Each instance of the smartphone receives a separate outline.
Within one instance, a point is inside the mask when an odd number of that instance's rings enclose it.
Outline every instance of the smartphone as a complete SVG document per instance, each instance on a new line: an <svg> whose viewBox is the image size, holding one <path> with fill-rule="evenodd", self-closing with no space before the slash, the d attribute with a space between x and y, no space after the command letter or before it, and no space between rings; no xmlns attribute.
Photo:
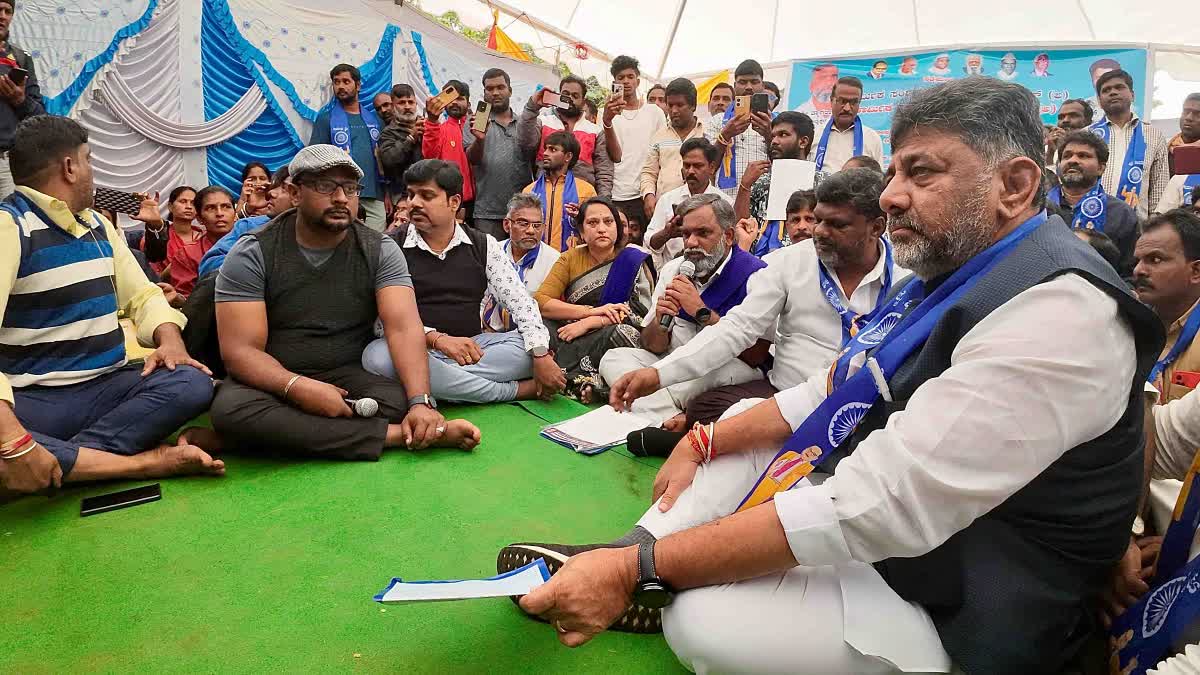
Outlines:
<svg viewBox="0 0 1200 675"><path fill-rule="evenodd" d="M7 77L15 84L22 85L29 75L29 71L19 68L13 68L7 73Z"/></svg>
<svg viewBox="0 0 1200 675"><path fill-rule="evenodd" d="M749 116L750 112L750 96L737 96L735 100L735 116L740 117Z"/></svg>
<svg viewBox="0 0 1200 675"><path fill-rule="evenodd" d="M471 128L485 134L490 121L491 105L484 101L479 101Z"/></svg>
<svg viewBox="0 0 1200 675"><path fill-rule="evenodd" d="M154 484L132 489L83 499L81 505L81 517L85 517L111 511L160 500L161 496L160 484Z"/></svg>
<svg viewBox="0 0 1200 675"><path fill-rule="evenodd" d="M557 100L554 101L553 105L558 108L564 110L570 109L572 104L571 98L566 93L559 93Z"/></svg>
<svg viewBox="0 0 1200 675"><path fill-rule="evenodd" d="M448 86L433 99L438 102L438 110L443 109L460 96L455 88L451 86Z"/></svg>
<svg viewBox="0 0 1200 675"><path fill-rule="evenodd" d="M95 187L94 204L96 208L103 208L133 216L139 213L143 198L139 195L104 187Z"/></svg>
<svg viewBox="0 0 1200 675"><path fill-rule="evenodd" d="M624 97L624 86L619 83L612 83L612 94L616 97Z"/></svg>
<svg viewBox="0 0 1200 675"><path fill-rule="evenodd" d="M770 110L770 105L768 93L763 92L761 93L756 93L751 96L750 105L749 109L751 113L765 113L769 114Z"/></svg>

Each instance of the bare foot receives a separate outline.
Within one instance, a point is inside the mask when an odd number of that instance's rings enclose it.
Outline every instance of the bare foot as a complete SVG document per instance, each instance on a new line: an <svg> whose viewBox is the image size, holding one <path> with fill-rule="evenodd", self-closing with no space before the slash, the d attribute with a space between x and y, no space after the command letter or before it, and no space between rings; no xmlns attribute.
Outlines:
<svg viewBox="0 0 1200 675"><path fill-rule="evenodd" d="M455 420L446 420L445 431L441 437L433 443L433 447L454 447L469 451L478 445L481 439L481 432L476 426L466 420L457 419Z"/></svg>
<svg viewBox="0 0 1200 675"><path fill-rule="evenodd" d="M686 430L686 414L680 413L663 423L662 428L667 431L674 432L682 432Z"/></svg>
<svg viewBox="0 0 1200 675"><path fill-rule="evenodd" d="M162 446L136 456L145 463L141 474L147 478L157 478L186 475L203 474L220 476L225 474L225 465L222 460L214 459L202 449L193 445L182 445Z"/></svg>
<svg viewBox="0 0 1200 675"><path fill-rule="evenodd" d="M213 430L205 427L192 427L187 429L179 435L177 445L192 445L200 448L211 455L215 455L223 452L223 442L219 435Z"/></svg>

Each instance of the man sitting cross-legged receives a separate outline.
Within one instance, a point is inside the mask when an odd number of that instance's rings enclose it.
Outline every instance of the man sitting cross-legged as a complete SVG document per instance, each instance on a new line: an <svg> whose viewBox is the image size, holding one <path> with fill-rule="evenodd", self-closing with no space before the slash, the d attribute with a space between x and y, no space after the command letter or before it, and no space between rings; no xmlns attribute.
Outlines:
<svg viewBox="0 0 1200 675"><path fill-rule="evenodd" d="M178 446L160 445L164 438L207 408L214 390L206 368L189 357L182 340L183 315L170 308L161 290L147 279L116 228L92 210L94 190L87 133L79 124L65 117L43 116L28 118L16 129L15 144L8 156L17 190L0 205L0 495L53 489L65 482L161 477L191 473L223 474L225 464L182 440ZM117 320L122 309L136 322L140 343L158 346L142 365L127 364L123 331Z"/></svg>
<svg viewBox="0 0 1200 675"><path fill-rule="evenodd" d="M548 225L543 217L542 202L538 195L529 193L516 193L510 198L507 205L507 215L501 223L504 231L510 236L500 245L512 262L513 268L529 293L534 293L539 289L561 254L558 250L541 241ZM502 308L494 295L490 291L484 298L482 310L484 329L491 332L508 332L516 328L510 314Z"/></svg>
<svg viewBox="0 0 1200 675"><path fill-rule="evenodd" d="M514 545L500 554L499 567L542 556L558 572L520 601L521 607L554 623L562 643L576 647L608 627L647 629L652 607L662 607L663 634L682 664L696 672L860 674L906 672L1061 673L1094 629L1090 605L1126 546L1141 487L1143 384L1163 342L1162 325L1126 288L1119 276L1056 217L1046 219L1042 186L1043 141L1038 101L1028 89L993 78L971 77L917 91L893 116L890 181L880 197L898 264L915 272L870 325L859 331L836 367L683 441L660 471L654 496L662 496L630 534L606 548ZM642 621L619 620L634 602Z"/></svg>
<svg viewBox="0 0 1200 675"><path fill-rule="evenodd" d="M297 207L278 216L264 228L243 236L234 246L220 269L216 292L218 330L222 355L231 379L220 386L212 410L213 423L230 447L247 451L273 451L338 459L377 460L384 447L456 446L469 450L481 440L478 429L464 420L445 421L431 396L420 323L405 259L393 241L354 219L363 173L346 152L332 145L316 145L303 148L291 162L289 190ZM376 316L381 317L386 344L399 366L399 382L363 371L359 362L363 348L372 340ZM379 405L378 417L357 418L345 399L373 398Z"/></svg>
<svg viewBox="0 0 1200 675"><path fill-rule="evenodd" d="M749 279L746 299L718 322L652 366L627 373L612 386L610 401L615 407L673 385L699 378L731 361L766 333L775 343L774 361L767 379L720 387L695 396L682 414L665 425L672 433L645 434L644 443L647 454L667 454L694 422L714 423L726 410L743 399L760 400L797 385L824 369L857 330L869 323L905 271L895 268L890 242L882 238L886 218L878 203L883 187L882 175L868 169L847 169L831 176L818 187L812 239L774 251L765 256L766 268Z"/></svg>
<svg viewBox="0 0 1200 675"><path fill-rule="evenodd" d="M665 265L651 299L652 309L642 320L641 348L618 348L608 351L601 361L599 370L606 383L612 384L628 372L653 365L665 355L684 346L707 326L715 325L746 297L747 280L767 264L734 245L734 209L722 195L701 194L685 198L679 205L683 254ZM768 344L764 341L701 377L666 388L636 402L633 410L658 425L680 413L692 397L714 387L748 382L763 377L758 367L766 358ZM681 275L680 270L685 261L694 266L694 279Z"/></svg>
<svg viewBox="0 0 1200 675"><path fill-rule="evenodd" d="M424 331L433 393L439 399L473 403L503 402L551 395L564 387L566 379L548 349L549 335L536 305L513 267L512 258L492 236L455 224L455 214L460 206L463 178L456 165L429 158L416 163L405 172L410 208L410 226L396 234L409 267ZM518 326L516 331L484 334L480 309L486 293L490 293ZM375 340L362 354L363 367L374 374L395 377L394 355L384 340Z"/></svg>

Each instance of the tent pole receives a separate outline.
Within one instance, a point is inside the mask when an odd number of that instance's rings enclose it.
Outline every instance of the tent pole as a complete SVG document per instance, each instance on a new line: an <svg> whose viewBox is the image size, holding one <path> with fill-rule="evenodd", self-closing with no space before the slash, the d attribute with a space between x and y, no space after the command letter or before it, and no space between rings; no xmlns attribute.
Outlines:
<svg viewBox="0 0 1200 675"><path fill-rule="evenodd" d="M671 49L685 8L688 0L679 0L678 7L667 42L662 55L657 73L657 77L661 79L665 68L665 64L668 58Z"/></svg>
<svg viewBox="0 0 1200 675"><path fill-rule="evenodd" d="M776 0L774 13L771 30L771 35L767 60L770 61L774 59L774 48L776 41L777 31L779 20L778 16L780 11L780 0Z"/></svg>

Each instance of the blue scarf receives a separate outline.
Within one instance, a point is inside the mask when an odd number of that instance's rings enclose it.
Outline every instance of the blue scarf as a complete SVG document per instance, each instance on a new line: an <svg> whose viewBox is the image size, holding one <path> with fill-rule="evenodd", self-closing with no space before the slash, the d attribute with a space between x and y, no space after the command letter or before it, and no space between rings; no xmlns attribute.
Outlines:
<svg viewBox="0 0 1200 675"><path fill-rule="evenodd" d="M483 316L484 329L488 330L492 319L496 311L500 310L500 320L504 331L511 331L514 327L510 315L507 310L500 307L494 296L488 293ZM541 249L540 245L525 254L519 262L512 262L522 284L525 284L528 271L536 264ZM507 260L511 260L511 238L503 242L502 247Z"/></svg>
<svg viewBox="0 0 1200 675"><path fill-rule="evenodd" d="M834 125L832 116L825 127L816 149L815 162L817 172L822 170L830 135ZM860 118L856 115L853 125L853 156L858 156L863 154L864 145L862 124Z"/></svg>
<svg viewBox="0 0 1200 675"><path fill-rule="evenodd" d="M1165 369L1188 348L1200 330L1200 310L1193 309L1183 326L1175 343L1165 356L1158 360L1149 373L1147 381L1157 386L1157 381ZM1165 391L1164 387L1160 387L1160 391Z"/></svg>
<svg viewBox="0 0 1200 675"><path fill-rule="evenodd" d="M1163 542L1151 591L1138 602L1116 618L1110 631L1110 642L1115 642L1118 664L1122 668L1127 668L1136 660L1131 672L1140 674L1155 666L1183 631L1200 619L1200 556L1188 563L1189 551L1200 520L1200 453L1195 457L1186 477Z"/></svg>
<svg viewBox="0 0 1200 675"><path fill-rule="evenodd" d="M735 149L736 139L728 139L730 144L718 167L717 180L717 187L723 190L737 188L736 154ZM734 116L736 106L731 103L726 110L723 119L723 124L728 124Z"/></svg>
<svg viewBox="0 0 1200 675"><path fill-rule="evenodd" d="M1104 232L1107 215L1107 196L1103 189L1102 182L1098 181L1074 206L1072 219L1070 224L1072 229L1086 229ZM1048 197L1055 205L1062 205L1062 194L1061 187L1056 186L1049 192Z"/></svg>
<svg viewBox="0 0 1200 675"><path fill-rule="evenodd" d="M1144 169L1146 149L1146 143L1143 128L1143 123L1139 120L1136 124L1129 142L1122 167L1122 171L1117 188L1117 197L1123 200L1132 208L1136 208L1140 200L1140 190ZM1094 124L1090 128L1093 133L1104 140L1106 144L1110 142L1110 122L1105 118Z"/></svg>
<svg viewBox="0 0 1200 675"><path fill-rule="evenodd" d="M568 242L573 232L571 219L566 210L566 205L572 203L579 204L579 199L575 176L572 170L568 170L565 175L560 208L560 242L549 242L551 227L547 227L544 240L552 246L556 247L560 252L565 252L568 248ZM550 216L551 200L553 196L553 188L548 189L545 171L542 171L533 185L532 193L538 195L542 202L543 216L551 226L552 224Z"/></svg>
<svg viewBox="0 0 1200 675"><path fill-rule="evenodd" d="M349 153L351 148L351 132L347 114L341 102L336 97L331 101L330 116L330 123L331 139L334 145ZM360 105L360 115L363 121L368 126L373 152L377 144L381 128L380 123L372 107L365 105Z"/></svg>
<svg viewBox="0 0 1200 675"><path fill-rule="evenodd" d="M783 221L775 220L769 220L760 229L758 235L750 247L750 252L757 257L761 257L786 245L786 229Z"/></svg>
<svg viewBox="0 0 1200 675"><path fill-rule="evenodd" d="M625 246L612 262L601 294L600 305L625 303L629 301L635 287L638 274L649 254L632 246Z"/></svg>
<svg viewBox="0 0 1200 675"><path fill-rule="evenodd" d="M969 291L1028 236L1047 220L1044 211L1030 219L1004 238L969 260L926 297L924 282L914 278L883 306L876 310L874 320L856 334L843 349L832 369L829 396L804 420L737 508L741 511L771 500L776 493L793 487L848 439L879 397L885 383L910 356L923 345L942 317ZM847 379L842 379L856 355L875 350L863 367ZM913 311L904 313L915 304Z"/></svg>
<svg viewBox="0 0 1200 675"><path fill-rule="evenodd" d="M846 347L862 328L870 324L884 306L891 291L892 280L893 254L892 246L887 238L880 238L884 248L884 268L882 280L882 286L874 307L869 313L857 315L842 303L838 285L831 277L823 264L818 265L821 290L826 300L840 316L842 325L842 347ZM834 378L839 383L845 381L847 370L850 364L848 359L840 359L835 363Z"/></svg>
<svg viewBox="0 0 1200 675"><path fill-rule="evenodd" d="M724 316L745 299L747 293L746 284L750 275L759 270L766 267L766 263L757 257L743 250L734 244L728 261L721 272L700 295L704 305L720 316ZM695 319L681 308L679 315L682 319L695 323Z"/></svg>
<svg viewBox="0 0 1200 675"><path fill-rule="evenodd" d="M1191 174L1186 178L1182 189L1181 202L1181 208L1190 208L1191 197L1196 187L1200 187L1200 174Z"/></svg>

